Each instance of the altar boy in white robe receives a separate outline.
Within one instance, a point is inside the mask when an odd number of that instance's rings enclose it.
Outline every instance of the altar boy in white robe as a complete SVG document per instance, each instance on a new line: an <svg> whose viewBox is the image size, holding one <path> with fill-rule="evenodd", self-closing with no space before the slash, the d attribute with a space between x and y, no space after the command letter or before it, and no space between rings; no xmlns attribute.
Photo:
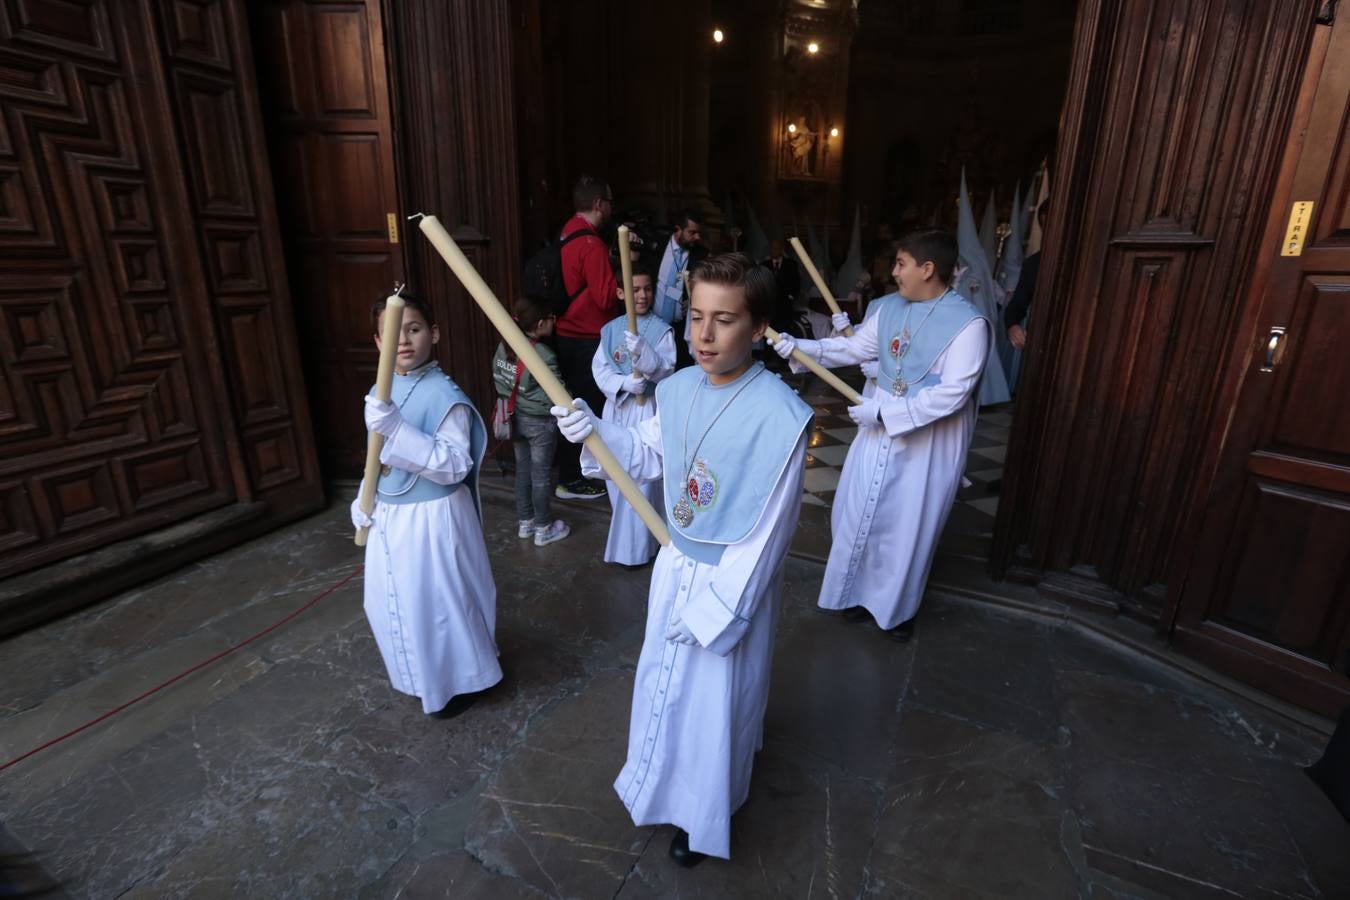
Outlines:
<svg viewBox="0 0 1350 900"><path fill-rule="evenodd" d="M650 585L646 631L635 678L627 758L614 787L637 825L672 824L677 828L669 853L678 864L692 867L708 855L730 858L730 817L747 799L754 753L760 748L786 551L797 522L811 409L750 354L753 343L764 335L776 296L772 273L742 254L726 254L701 261L691 273L691 333L697 366L681 370L657 385L657 414L629 429L598 420L579 400L576 409L552 408L565 438L579 443L595 428L637 482L661 481L672 543L658 552ZM601 471L585 451L581 459L588 473Z"/></svg>
<svg viewBox="0 0 1350 900"><path fill-rule="evenodd" d="M899 288L897 299L887 301L848 337L833 337L818 341L783 339L774 349L787 358L795 346L828 367L877 361L876 392L848 410L859 429L845 459L831 512L832 542L818 606L861 621L870 615L894 640L909 640L942 530L959 488L977 413L976 391L992 344L992 324L972 304L948 287L957 258L957 241L946 231L922 231L899 241L893 272Z"/></svg>
<svg viewBox="0 0 1350 900"><path fill-rule="evenodd" d="M477 694L502 679L495 642L495 588L482 531L477 482L486 444L486 429L472 402L431 357L439 335L428 304L404 291L406 303L390 401L382 404L371 392L365 399L365 420L369 430L385 436L374 512L367 517L356 500L350 509L354 526L370 528L365 558L364 608L394 689L419 698L424 713L448 719L468 709ZM375 340L379 347L384 299L371 311Z"/></svg>
<svg viewBox="0 0 1350 900"><path fill-rule="evenodd" d="M634 426L656 414L655 385L675 371L676 347L672 326L652 313L654 278L649 268L636 263L632 273L637 332L628 332L626 315L615 318L604 326L592 366L595 382L606 397L602 419L624 427ZM612 510L612 518L603 559L607 562L631 566L646 565L657 552L659 545L631 505L612 484L608 492ZM661 486L658 481L641 486L650 502L660 509ZM623 298L623 289L620 285L618 292Z"/></svg>

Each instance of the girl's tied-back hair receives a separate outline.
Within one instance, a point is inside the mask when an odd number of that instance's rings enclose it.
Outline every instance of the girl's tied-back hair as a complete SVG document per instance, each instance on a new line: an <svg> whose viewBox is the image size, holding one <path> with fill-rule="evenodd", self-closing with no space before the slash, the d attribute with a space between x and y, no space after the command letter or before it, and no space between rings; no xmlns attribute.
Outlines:
<svg viewBox="0 0 1350 900"><path fill-rule="evenodd" d="M527 297L519 297L513 305L513 317L519 327L528 335L538 327L540 323L554 316L551 305L546 302ZM516 358L516 354L507 342L503 341L503 346L506 358L514 362Z"/></svg>

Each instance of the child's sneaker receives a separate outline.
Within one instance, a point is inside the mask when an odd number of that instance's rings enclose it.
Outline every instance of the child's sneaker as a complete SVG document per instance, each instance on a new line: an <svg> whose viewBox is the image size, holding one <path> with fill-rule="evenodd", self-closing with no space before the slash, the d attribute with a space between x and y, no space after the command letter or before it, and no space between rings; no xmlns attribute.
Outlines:
<svg viewBox="0 0 1350 900"><path fill-rule="evenodd" d="M570 527L559 519L547 526L536 527L534 531L534 545L543 546L566 538L570 533Z"/></svg>
<svg viewBox="0 0 1350 900"><path fill-rule="evenodd" d="M530 538L534 533L535 529L533 520L518 520L518 538L525 539Z"/></svg>

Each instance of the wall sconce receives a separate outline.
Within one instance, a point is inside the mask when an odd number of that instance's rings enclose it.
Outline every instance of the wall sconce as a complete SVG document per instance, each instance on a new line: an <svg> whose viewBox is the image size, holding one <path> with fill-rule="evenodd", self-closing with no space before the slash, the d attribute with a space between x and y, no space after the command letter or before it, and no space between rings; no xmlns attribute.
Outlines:
<svg viewBox="0 0 1350 900"><path fill-rule="evenodd" d="M807 50L809 54L817 54L820 48L818 43L812 40L807 46Z"/></svg>
<svg viewBox="0 0 1350 900"><path fill-rule="evenodd" d="M797 130L797 126L793 123L789 123L787 127L788 134L795 134Z"/></svg>
<svg viewBox="0 0 1350 900"><path fill-rule="evenodd" d="M830 130L830 137L834 138L838 137L840 133L838 127L832 127Z"/></svg>
<svg viewBox="0 0 1350 900"><path fill-rule="evenodd" d="M724 32L719 28L715 28L712 33L712 38L715 43L720 44L724 41Z"/></svg>

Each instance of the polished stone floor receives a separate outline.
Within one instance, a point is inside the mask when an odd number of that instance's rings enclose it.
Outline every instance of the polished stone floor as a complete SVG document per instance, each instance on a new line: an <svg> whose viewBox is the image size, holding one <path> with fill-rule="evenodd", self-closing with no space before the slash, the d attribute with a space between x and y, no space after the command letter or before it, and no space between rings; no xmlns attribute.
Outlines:
<svg viewBox="0 0 1350 900"><path fill-rule="evenodd" d="M575 536L544 549L516 539L508 495L493 476L485 516L500 596L499 642L507 678L464 716L449 722L425 718L414 701L390 691L360 608L359 575L280 629L98 726L0 773L0 838L29 848L74 897L581 897L1346 897L1350 886L1350 829L1299 770L1319 754L1324 737L1232 694L1050 618L943 595L930 598L908 646L812 610L821 566L799 555L789 561L764 750L756 761L751 799L734 819L733 858L679 871L665 858L670 828L634 828L610 787L624 755L628 706L649 573L599 564L607 517L600 505L566 507ZM333 510L56 623L0 643L0 765L277 621L359 567L342 502ZM824 546L820 519L807 519L796 546L804 554ZM957 553L934 574L983 576Z"/></svg>

